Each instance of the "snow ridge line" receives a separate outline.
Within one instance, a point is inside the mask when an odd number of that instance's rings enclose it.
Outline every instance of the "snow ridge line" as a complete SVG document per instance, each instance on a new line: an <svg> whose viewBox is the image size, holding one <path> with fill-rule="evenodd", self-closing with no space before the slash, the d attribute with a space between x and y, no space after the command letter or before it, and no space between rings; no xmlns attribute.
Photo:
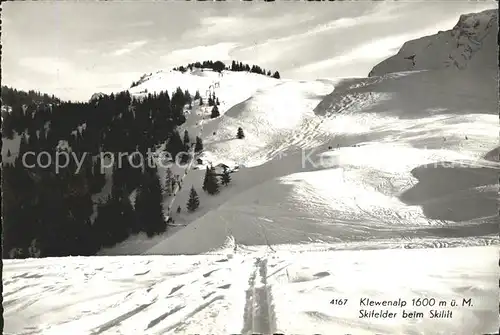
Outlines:
<svg viewBox="0 0 500 335"><path fill-rule="evenodd" d="M246 303L244 309L244 316L242 334L248 335L263 334L272 334L276 333L276 320L275 313L273 308L271 291L267 281L267 259L257 258L254 264L254 269L249 279L249 287L246 292Z"/></svg>
<svg viewBox="0 0 500 335"><path fill-rule="evenodd" d="M194 160L195 154L195 143L192 143L190 150L190 155L192 158L185 169L183 175L180 179L179 183L176 184L173 193L170 203L168 207L168 213L166 217L167 223L171 217L172 207L175 201L177 195L180 190L180 186L183 182L188 173L191 171ZM202 137L203 132L204 118L207 111L207 106L201 105L200 104L199 108L202 112L202 119L200 122L200 130L197 136ZM207 101L209 98L205 97L204 101ZM213 85L208 86L212 87ZM193 113L193 110L190 111Z"/></svg>

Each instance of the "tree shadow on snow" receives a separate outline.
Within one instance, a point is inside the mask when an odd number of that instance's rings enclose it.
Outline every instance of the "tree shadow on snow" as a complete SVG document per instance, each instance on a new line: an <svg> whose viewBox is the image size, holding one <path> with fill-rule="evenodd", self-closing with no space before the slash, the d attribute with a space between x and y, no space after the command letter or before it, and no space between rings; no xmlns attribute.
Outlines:
<svg viewBox="0 0 500 335"><path fill-rule="evenodd" d="M498 215L498 177L499 169L488 167L477 167L464 165L458 166L452 166L447 162L439 162L420 166L411 171L412 175L418 179L418 183L400 195L400 200L409 205L420 206L425 214L429 219L465 222Z"/></svg>
<svg viewBox="0 0 500 335"><path fill-rule="evenodd" d="M499 162L500 158L500 146L497 146L497 147L485 154L485 155L483 158L483 159L494 162Z"/></svg>

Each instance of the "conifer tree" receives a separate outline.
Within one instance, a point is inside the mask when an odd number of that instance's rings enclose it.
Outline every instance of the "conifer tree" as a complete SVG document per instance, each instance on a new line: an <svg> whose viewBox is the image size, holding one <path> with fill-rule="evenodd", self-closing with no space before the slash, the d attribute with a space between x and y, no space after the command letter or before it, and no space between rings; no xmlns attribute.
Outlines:
<svg viewBox="0 0 500 335"><path fill-rule="evenodd" d="M163 200L161 190L160 182L157 173L156 167L149 167L147 166L145 170L143 183L137 195L135 207L137 215L138 223L141 227L141 230L145 232L149 238L166 230L166 224L163 211L162 200Z"/></svg>
<svg viewBox="0 0 500 335"><path fill-rule="evenodd" d="M134 216L135 216L134 210L131 203L130 198L127 196L122 198L120 205L119 216L120 216L119 221L127 231L127 237L131 235L131 234L135 234L140 232L140 227L138 226Z"/></svg>
<svg viewBox="0 0 500 335"><path fill-rule="evenodd" d="M211 118L216 118L220 116L220 114L217 106L213 106L211 113Z"/></svg>
<svg viewBox="0 0 500 335"><path fill-rule="evenodd" d="M185 130L184 132L184 136L183 143L184 141L185 150L188 150L190 145L190 139L189 135L188 130Z"/></svg>
<svg viewBox="0 0 500 335"><path fill-rule="evenodd" d="M245 136L242 128L240 127L239 126L237 133L237 138L239 139L243 139Z"/></svg>
<svg viewBox="0 0 500 335"><path fill-rule="evenodd" d="M231 181L231 175L229 174L229 170L225 167L224 166L224 171L222 173L221 179L221 183L222 185L227 186Z"/></svg>
<svg viewBox="0 0 500 335"><path fill-rule="evenodd" d="M203 150L203 143L201 138L197 136L196 138L195 147L195 152L198 153L202 152Z"/></svg>
<svg viewBox="0 0 500 335"><path fill-rule="evenodd" d="M99 207L97 219L92 226L99 230L99 239L102 246L111 246L124 240L131 234L140 232L140 227L134 217L134 212L129 198L124 192L124 187L118 188L114 188L107 202Z"/></svg>
<svg viewBox="0 0 500 335"><path fill-rule="evenodd" d="M205 179L203 185L204 189L208 194L213 195L219 193L219 187L215 169L212 165L211 167L207 168L207 173L206 171Z"/></svg>
<svg viewBox="0 0 500 335"><path fill-rule="evenodd" d="M187 204L187 208L188 212L193 212L197 210L200 204L198 195L197 194L195 188L194 190L194 186L191 187L189 199ZM178 213L180 210L180 206L178 209Z"/></svg>
<svg viewBox="0 0 500 335"><path fill-rule="evenodd" d="M221 184L225 186L226 186L230 183L231 179L230 175L229 170L225 167L223 171L223 173L221 177Z"/></svg>
<svg viewBox="0 0 500 335"><path fill-rule="evenodd" d="M184 145L183 141L180 136L179 131L175 130L170 138L169 142L167 144L167 150L171 156L171 157L175 157L179 152L184 151Z"/></svg>
<svg viewBox="0 0 500 335"><path fill-rule="evenodd" d="M127 166L126 174L125 179L126 177L127 190L130 192L137 188L140 184L143 166L143 165L148 163L146 162L142 162L140 155L134 155L128 158L129 161L123 166ZM101 173L101 177L104 183L105 181L105 175Z"/></svg>
<svg viewBox="0 0 500 335"><path fill-rule="evenodd" d="M185 90L184 95L187 104L191 104L192 100L191 96L188 90Z"/></svg>
<svg viewBox="0 0 500 335"><path fill-rule="evenodd" d="M126 237L125 230L117 231L117 224L118 212L117 205L120 201L110 195L106 201L98 205L97 212L97 217L92 225L92 229L97 241L96 242L99 247L109 247L121 241L121 237Z"/></svg>
<svg viewBox="0 0 500 335"><path fill-rule="evenodd" d="M195 93L194 100L201 99L201 97L199 92L198 89Z"/></svg>
<svg viewBox="0 0 500 335"><path fill-rule="evenodd" d="M172 184L173 176L172 171L170 168L166 168L165 175L165 192L168 196L172 196L173 190Z"/></svg>

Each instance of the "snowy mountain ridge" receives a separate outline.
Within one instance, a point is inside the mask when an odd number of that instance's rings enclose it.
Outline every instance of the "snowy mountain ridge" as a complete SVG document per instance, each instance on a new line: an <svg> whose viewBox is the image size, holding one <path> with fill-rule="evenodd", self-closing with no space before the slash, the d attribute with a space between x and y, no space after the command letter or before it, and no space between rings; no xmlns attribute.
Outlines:
<svg viewBox="0 0 500 335"><path fill-rule="evenodd" d="M236 72L225 70L220 73L209 69L200 69L196 68L191 71L183 72L175 70L162 70L142 76L135 86L129 89L132 96L139 97L152 93L163 91L167 91L171 95L179 86L183 91L188 90L192 96L197 90L203 98L206 99L217 90L217 96L221 99L219 108L222 114L224 111L238 103L247 99L255 92L260 89L273 86L281 82L281 80L258 74L246 72ZM241 82L245 82L244 86Z"/></svg>
<svg viewBox="0 0 500 335"><path fill-rule="evenodd" d="M389 73L420 70L433 70L452 67L459 69L472 68L478 70L488 69L497 72L497 52L498 14L497 10L487 10L482 12L461 15L457 23L451 30L441 31L434 35L424 37L404 43L397 54L383 61L374 67L368 76L381 76Z"/></svg>

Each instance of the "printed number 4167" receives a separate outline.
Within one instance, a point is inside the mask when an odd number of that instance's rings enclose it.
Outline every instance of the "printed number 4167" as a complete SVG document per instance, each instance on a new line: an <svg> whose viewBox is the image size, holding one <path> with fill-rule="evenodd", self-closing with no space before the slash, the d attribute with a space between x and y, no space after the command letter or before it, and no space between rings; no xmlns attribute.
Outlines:
<svg viewBox="0 0 500 335"><path fill-rule="evenodd" d="M329 302L331 303L329 304L336 305L342 306L347 304L347 300L349 299L333 299Z"/></svg>

